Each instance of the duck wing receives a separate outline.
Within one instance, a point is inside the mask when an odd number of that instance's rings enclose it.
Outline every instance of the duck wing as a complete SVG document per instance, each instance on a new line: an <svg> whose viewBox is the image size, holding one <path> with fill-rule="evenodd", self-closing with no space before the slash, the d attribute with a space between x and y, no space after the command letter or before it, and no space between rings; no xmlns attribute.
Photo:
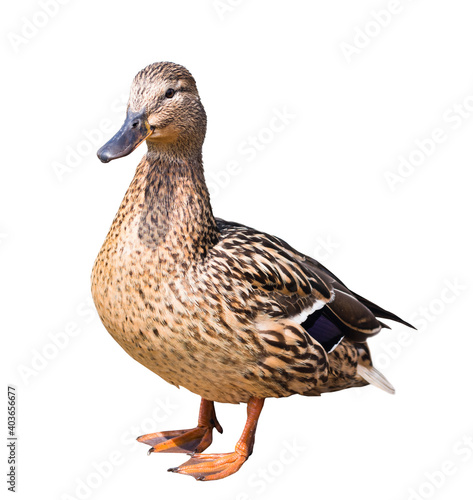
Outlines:
<svg viewBox="0 0 473 500"><path fill-rule="evenodd" d="M220 234L220 240L214 248L219 257L226 260L229 272L241 282L245 280L250 287L260 313L275 321L280 320L297 323L329 353L345 336L357 342L363 342L380 331L385 326L377 317L393 320L411 326L397 316L352 292L332 273L314 259L297 251L281 239L240 224L217 219L217 224Z"/></svg>

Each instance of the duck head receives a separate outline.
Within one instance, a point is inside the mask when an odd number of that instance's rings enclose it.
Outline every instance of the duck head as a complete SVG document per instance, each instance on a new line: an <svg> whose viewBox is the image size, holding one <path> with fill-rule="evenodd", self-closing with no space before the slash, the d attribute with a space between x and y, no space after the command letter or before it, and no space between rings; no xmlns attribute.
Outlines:
<svg viewBox="0 0 473 500"><path fill-rule="evenodd" d="M149 150L156 150L157 152L184 155L200 154L206 131L206 115L199 96L194 78L187 69L180 65L169 62L162 62L149 65L137 74L132 83L125 122L115 136L97 151L98 158L104 163L128 155L146 140Z"/></svg>

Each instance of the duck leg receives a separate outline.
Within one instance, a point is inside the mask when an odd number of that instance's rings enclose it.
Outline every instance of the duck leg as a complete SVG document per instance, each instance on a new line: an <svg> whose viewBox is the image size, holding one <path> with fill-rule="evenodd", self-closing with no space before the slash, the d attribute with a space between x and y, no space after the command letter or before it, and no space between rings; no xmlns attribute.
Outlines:
<svg viewBox="0 0 473 500"><path fill-rule="evenodd" d="M149 449L148 454L161 452L168 453L191 453L204 451L212 443L212 431L215 427L221 434L223 430L218 421L216 415L213 401L202 399L201 402L197 427L190 429L160 432L144 435L137 438L138 441L153 446Z"/></svg>
<svg viewBox="0 0 473 500"><path fill-rule="evenodd" d="M191 459L178 467L169 469L169 471L192 476L197 480L215 480L224 478L238 471L251 454L253 449L257 424L264 403L264 399L254 398L250 398L247 409L247 420L242 434L235 447L235 451L231 453L213 454L205 454L197 453L193 455Z"/></svg>

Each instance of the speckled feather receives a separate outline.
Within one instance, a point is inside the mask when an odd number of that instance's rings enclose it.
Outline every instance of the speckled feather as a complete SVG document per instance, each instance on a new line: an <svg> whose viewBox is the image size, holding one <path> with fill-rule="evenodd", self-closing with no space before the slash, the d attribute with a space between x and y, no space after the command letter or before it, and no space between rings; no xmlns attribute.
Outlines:
<svg viewBox="0 0 473 500"><path fill-rule="evenodd" d="M114 339L135 359L170 383L184 387L210 401L235 403L248 402L249 398L285 397L294 394L314 395L368 384L357 368L362 365L369 375L372 365L365 339L379 332L383 325L374 315L403 322L399 318L348 290L334 275L314 260L296 251L280 239L242 225L217 219L213 215L203 172L201 149L205 135L206 119L192 76L181 66L170 63L159 63L146 68L134 79L129 104L134 110L146 109L151 125L162 132L158 139L148 138L148 153L143 157L97 258L92 273L92 293L101 320ZM309 334L303 323L312 314L322 314L342 331L341 342L331 350L322 347L313 331ZM158 98L170 84L181 90L172 104Z"/></svg>

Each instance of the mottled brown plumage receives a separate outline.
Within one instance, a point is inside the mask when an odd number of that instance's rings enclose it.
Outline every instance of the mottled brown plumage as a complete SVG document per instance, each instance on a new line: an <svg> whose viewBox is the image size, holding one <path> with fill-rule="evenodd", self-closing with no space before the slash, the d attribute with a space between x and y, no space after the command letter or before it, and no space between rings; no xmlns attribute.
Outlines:
<svg viewBox="0 0 473 500"><path fill-rule="evenodd" d="M201 456L174 470L201 479L217 479L236 472L251 451L257 420L264 398L289 396L293 394L314 395L373 383L389 391L393 388L372 366L366 339L384 326L375 316L402 322L399 318L351 292L335 276L313 259L298 252L279 239L248 227L214 218L204 177L201 150L206 128L206 116L193 78L184 67L171 63L156 63L142 70L133 81L125 124L117 135L98 152L99 158L105 162L127 154L145 139L149 150L140 163L95 263L92 275L92 293L101 320L114 339L135 359L171 384L185 387L203 398L201 417L195 430L173 431L145 436L139 440L153 445L152 451L186 451L195 446L200 451L210 444L212 428L218 427L212 402L249 403L249 420L241 441L231 456Z"/></svg>

